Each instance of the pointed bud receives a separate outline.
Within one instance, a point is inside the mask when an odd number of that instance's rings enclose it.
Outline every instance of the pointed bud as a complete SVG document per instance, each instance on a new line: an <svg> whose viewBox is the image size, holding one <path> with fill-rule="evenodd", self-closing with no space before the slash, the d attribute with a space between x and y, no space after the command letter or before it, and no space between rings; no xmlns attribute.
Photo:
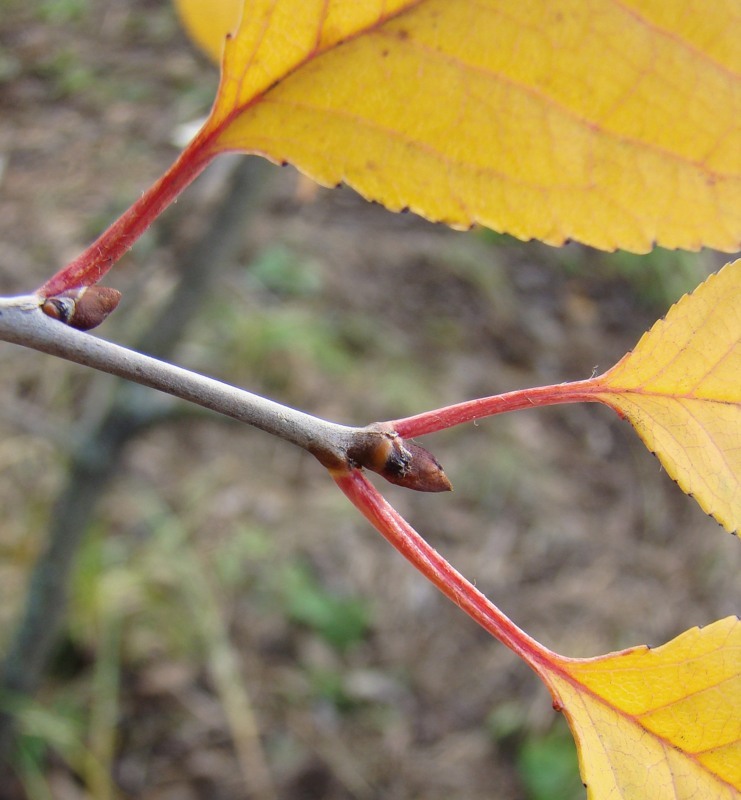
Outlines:
<svg viewBox="0 0 741 800"><path fill-rule="evenodd" d="M59 295L45 299L41 305L41 310L48 316L72 327L84 331L92 329L102 323L106 318L117 306L120 300L121 294L118 290L109 287L95 286L89 286L64 292Z"/></svg>
<svg viewBox="0 0 741 800"><path fill-rule="evenodd" d="M396 437L392 442L391 452L383 468L377 471L389 481L398 485L418 491L429 492L452 491L452 486L442 467L435 457L427 450L416 443Z"/></svg>
<svg viewBox="0 0 741 800"><path fill-rule="evenodd" d="M439 462L428 450L413 442L407 441L394 432L375 430L356 448L349 454L356 464L376 472L390 482L413 490L427 492L437 492L450 491L452 487Z"/></svg>

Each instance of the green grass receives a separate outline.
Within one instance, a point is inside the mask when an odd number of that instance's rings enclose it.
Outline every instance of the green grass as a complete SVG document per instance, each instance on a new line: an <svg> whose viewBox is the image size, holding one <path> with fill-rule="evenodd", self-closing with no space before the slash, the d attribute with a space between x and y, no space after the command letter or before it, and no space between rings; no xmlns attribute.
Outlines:
<svg viewBox="0 0 741 800"><path fill-rule="evenodd" d="M285 565L280 571L275 583L275 588L280 598L284 612L289 619L310 629L339 651L344 651L363 640L368 630L371 615L366 602L353 596L345 596L332 592L322 585L308 566L299 562L292 562Z"/></svg>
<svg viewBox="0 0 741 800"><path fill-rule="evenodd" d="M548 734L538 737L532 736L525 739L517 755L517 768L531 800L576 800L584 797L584 789L579 774L577 757L574 742L565 724L561 720Z"/></svg>

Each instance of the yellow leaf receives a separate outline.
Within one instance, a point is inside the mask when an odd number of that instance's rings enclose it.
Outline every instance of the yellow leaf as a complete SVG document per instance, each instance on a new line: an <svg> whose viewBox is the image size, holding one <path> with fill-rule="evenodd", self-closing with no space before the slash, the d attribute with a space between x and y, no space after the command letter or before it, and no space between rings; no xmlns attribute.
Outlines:
<svg viewBox="0 0 741 800"><path fill-rule="evenodd" d="M173 0L183 25L191 39L214 61L220 61L223 51L226 36L237 29L245 0L215 0L211 2L203 2L203 0Z"/></svg>
<svg viewBox="0 0 741 800"><path fill-rule="evenodd" d="M459 228L478 223L525 238L537 238L557 245L569 237L601 248L646 251L656 242L668 247L737 249L741 241L741 62L741 0L710 3L693 0L533 0L527 3L495 0L254 0L247 4L239 32L226 48L219 96L199 143L214 151L236 149L261 154L277 162L289 161L323 185L345 182L393 210L405 208ZM213 4L200 3L202 18L209 19Z"/></svg>
<svg viewBox="0 0 741 800"><path fill-rule="evenodd" d="M611 406L630 421L649 449L657 455L671 477L729 531L736 532L741 528L741 260L736 260L710 278L690 295L684 296L639 342L635 349L610 370L595 380L597 399Z"/></svg>
<svg viewBox="0 0 741 800"><path fill-rule="evenodd" d="M591 800L716 800L738 798L741 787L741 623L733 616L701 629L691 629L657 650L641 647L592 659L564 659L558 656L543 677L550 686L557 704L562 706L577 741L582 773Z"/></svg>

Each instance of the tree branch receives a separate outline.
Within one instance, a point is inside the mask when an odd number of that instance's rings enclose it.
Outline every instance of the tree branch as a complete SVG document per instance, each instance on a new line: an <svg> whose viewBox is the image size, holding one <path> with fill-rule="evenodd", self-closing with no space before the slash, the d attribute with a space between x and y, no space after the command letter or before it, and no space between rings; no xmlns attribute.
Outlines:
<svg viewBox="0 0 741 800"><path fill-rule="evenodd" d="M111 374L169 394L261 429L308 451L330 470L344 470L350 467L364 467L378 473L391 482L421 491L445 491L452 488L438 461L423 448L400 437L389 423L376 423L363 427L351 427L330 422L222 382L136 352L70 327L45 315L40 308L41 300L36 294L11 298L0 298L0 339L21 345Z"/></svg>
<svg viewBox="0 0 741 800"><path fill-rule="evenodd" d="M27 347L102 371L158 390L257 427L316 454L318 458L331 460L332 454L342 461L358 429L332 423L216 380L142 354L74 329L48 317L40 311L38 296L32 295L12 298L0 298L0 339Z"/></svg>

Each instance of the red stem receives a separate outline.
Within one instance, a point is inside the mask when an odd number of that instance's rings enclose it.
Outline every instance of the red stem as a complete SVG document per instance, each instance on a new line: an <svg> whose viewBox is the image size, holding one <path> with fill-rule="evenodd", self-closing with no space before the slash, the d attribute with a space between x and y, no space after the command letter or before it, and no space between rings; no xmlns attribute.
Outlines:
<svg viewBox="0 0 741 800"><path fill-rule="evenodd" d="M540 406L580 402L600 402L601 398L594 396L599 392L604 392L604 386L600 384L598 377L586 380L514 391L507 393L468 401L405 418L388 423L401 437L412 437L424 435L497 414Z"/></svg>
<svg viewBox="0 0 741 800"><path fill-rule="evenodd" d="M97 283L132 246L162 212L205 168L218 153L207 146L211 138L199 136L191 142L165 174L158 180L132 205L94 242L78 257L61 269L36 291L42 297L51 297L68 290Z"/></svg>
<svg viewBox="0 0 741 800"><path fill-rule="evenodd" d="M349 472L332 473L332 477L343 492L394 548L445 595L487 631L519 656L544 680L553 669L558 656L533 639L520 629L502 612L444 559L435 549L430 546L382 496L359 470L354 469Z"/></svg>

